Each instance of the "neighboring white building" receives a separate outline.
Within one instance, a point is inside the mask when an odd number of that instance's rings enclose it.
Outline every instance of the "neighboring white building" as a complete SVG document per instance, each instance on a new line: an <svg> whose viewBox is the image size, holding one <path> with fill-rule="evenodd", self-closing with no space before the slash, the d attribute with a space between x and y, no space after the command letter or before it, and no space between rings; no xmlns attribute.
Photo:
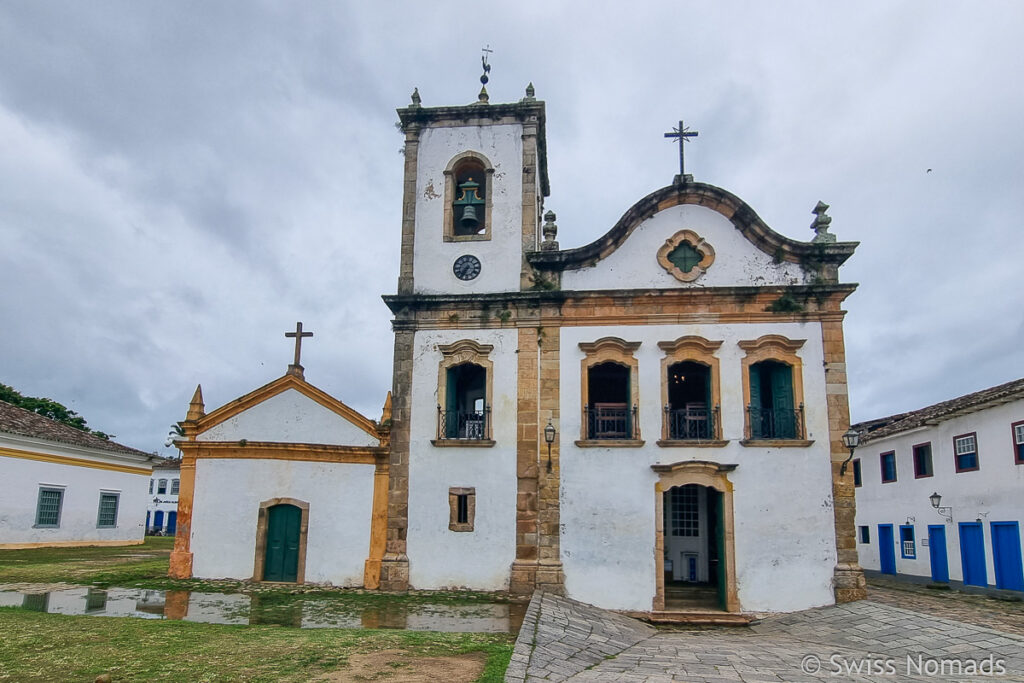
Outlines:
<svg viewBox="0 0 1024 683"><path fill-rule="evenodd" d="M857 501L858 549L863 567L884 573L929 578L933 581L1023 591L1021 527L1024 523L1024 378L911 412L854 425L863 434L853 462ZM938 510L929 498L939 493Z"/></svg>
<svg viewBox="0 0 1024 683"><path fill-rule="evenodd" d="M149 499L146 515L146 533L154 535L174 535L177 527L177 513L180 484L180 460L172 459L164 459L153 467L153 471L149 484Z"/></svg>
<svg viewBox="0 0 1024 683"><path fill-rule="evenodd" d="M24 548L46 546L127 545L143 543L147 500L146 491L155 456L95 436L4 402L0 402L0 548Z"/></svg>

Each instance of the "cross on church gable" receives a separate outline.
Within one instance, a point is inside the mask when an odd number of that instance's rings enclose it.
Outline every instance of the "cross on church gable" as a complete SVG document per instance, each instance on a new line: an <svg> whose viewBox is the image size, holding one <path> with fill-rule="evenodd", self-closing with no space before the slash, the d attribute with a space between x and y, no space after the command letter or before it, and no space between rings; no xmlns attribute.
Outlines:
<svg viewBox="0 0 1024 683"><path fill-rule="evenodd" d="M700 134L696 131L691 131L685 127L683 121L680 119L678 127L673 129L673 131L664 134L664 138L676 138L676 141L679 145L680 177L680 182L686 182L684 163L684 144L691 137L695 137Z"/></svg>
<svg viewBox="0 0 1024 683"><path fill-rule="evenodd" d="M302 322L296 322L296 332L285 332L285 338L295 338L294 362L289 368L289 372L297 372L301 377L302 371L302 367L300 363L301 351L301 342L303 338L308 338L314 336L312 332L304 332Z"/></svg>

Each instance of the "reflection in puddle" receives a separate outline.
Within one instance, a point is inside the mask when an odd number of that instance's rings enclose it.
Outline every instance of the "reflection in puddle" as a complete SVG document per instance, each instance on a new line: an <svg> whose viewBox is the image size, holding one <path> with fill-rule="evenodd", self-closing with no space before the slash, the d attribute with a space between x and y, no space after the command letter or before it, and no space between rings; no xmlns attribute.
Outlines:
<svg viewBox="0 0 1024 683"><path fill-rule="evenodd" d="M353 604L348 600L326 597L273 594L224 594L113 588L103 590L82 587L44 593L0 592L0 606L15 606L38 612L166 619L225 624L274 625L298 628L377 628L457 632L518 632L526 610L526 604L491 603L449 604L422 602L390 602L382 598L379 605Z"/></svg>

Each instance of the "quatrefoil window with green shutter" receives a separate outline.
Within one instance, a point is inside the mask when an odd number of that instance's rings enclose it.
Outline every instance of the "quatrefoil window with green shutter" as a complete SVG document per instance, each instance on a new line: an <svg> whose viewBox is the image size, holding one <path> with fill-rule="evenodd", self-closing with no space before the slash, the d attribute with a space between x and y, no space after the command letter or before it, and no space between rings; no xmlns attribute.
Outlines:
<svg viewBox="0 0 1024 683"><path fill-rule="evenodd" d="M657 254L657 259L660 265L674 277L682 282L691 282L699 278L714 261L715 255L714 249L697 234L691 230L683 230L678 232L666 241L659 250Z"/></svg>
<svg viewBox="0 0 1024 683"><path fill-rule="evenodd" d="M684 273L690 273L693 268L699 264L702 259L702 255L691 245L687 242L683 242L671 252L668 256L669 261L671 262Z"/></svg>

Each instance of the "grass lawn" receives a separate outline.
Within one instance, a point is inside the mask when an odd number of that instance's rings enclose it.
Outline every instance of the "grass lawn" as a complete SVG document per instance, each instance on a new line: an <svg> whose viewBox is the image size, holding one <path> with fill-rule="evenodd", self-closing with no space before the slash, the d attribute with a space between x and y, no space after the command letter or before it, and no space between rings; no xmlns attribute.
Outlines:
<svg viewBox="0 0 1024 683"><path fill-rule="evenodd" d="M341 677L324 680L405 680L413 674L449 681L473 679L462 678L452 664L465 664L465 655L476 659L474 672L485 661L480 681L501 681L511 656L515 635L366 629L302 629L273 626L242 626L122 617L97 617L39 613L17 608L0 608L0 681L91 681L99 674L110 673L115 681L309 681L334 671ZM496 601L493 595L462 592L387 594L374 591L326 589L315 586L267 585L236 581L169 580L166 575L173 539L152 537L142 546L0 550L0 584L35 583L175 589L225 593L259 593L262 604L286 603L304 596L383 608L400 603L417 602L467 604Z"/></svg>
<svg viewBox="0 0 1024 683"><path fill-rule="evenodd" d="M92 681L99 674L110 673L114 681L309 681L331 671L343 669L353 655L386 650L396 652L387 665L395 669L380 680L401 681L404 662L421 658L480 653L488 659L480 681L501 681L510 657L514 637L509 634L481 634L345 629L297 629L268 626L232 626L176 621L41 614L14 608L0 608L0 681Z"/></svg>
<svg viewBox="0 0 1024 683"><path fill-rule="evenodd" d="M147 537L143 545L114 547L38 548L19 550L0 550L0 583L59 583L94 584L100 586L131 585L139 581L150 581L161 582L166 578L170 554L174 541L173 537Z"/></svg>

